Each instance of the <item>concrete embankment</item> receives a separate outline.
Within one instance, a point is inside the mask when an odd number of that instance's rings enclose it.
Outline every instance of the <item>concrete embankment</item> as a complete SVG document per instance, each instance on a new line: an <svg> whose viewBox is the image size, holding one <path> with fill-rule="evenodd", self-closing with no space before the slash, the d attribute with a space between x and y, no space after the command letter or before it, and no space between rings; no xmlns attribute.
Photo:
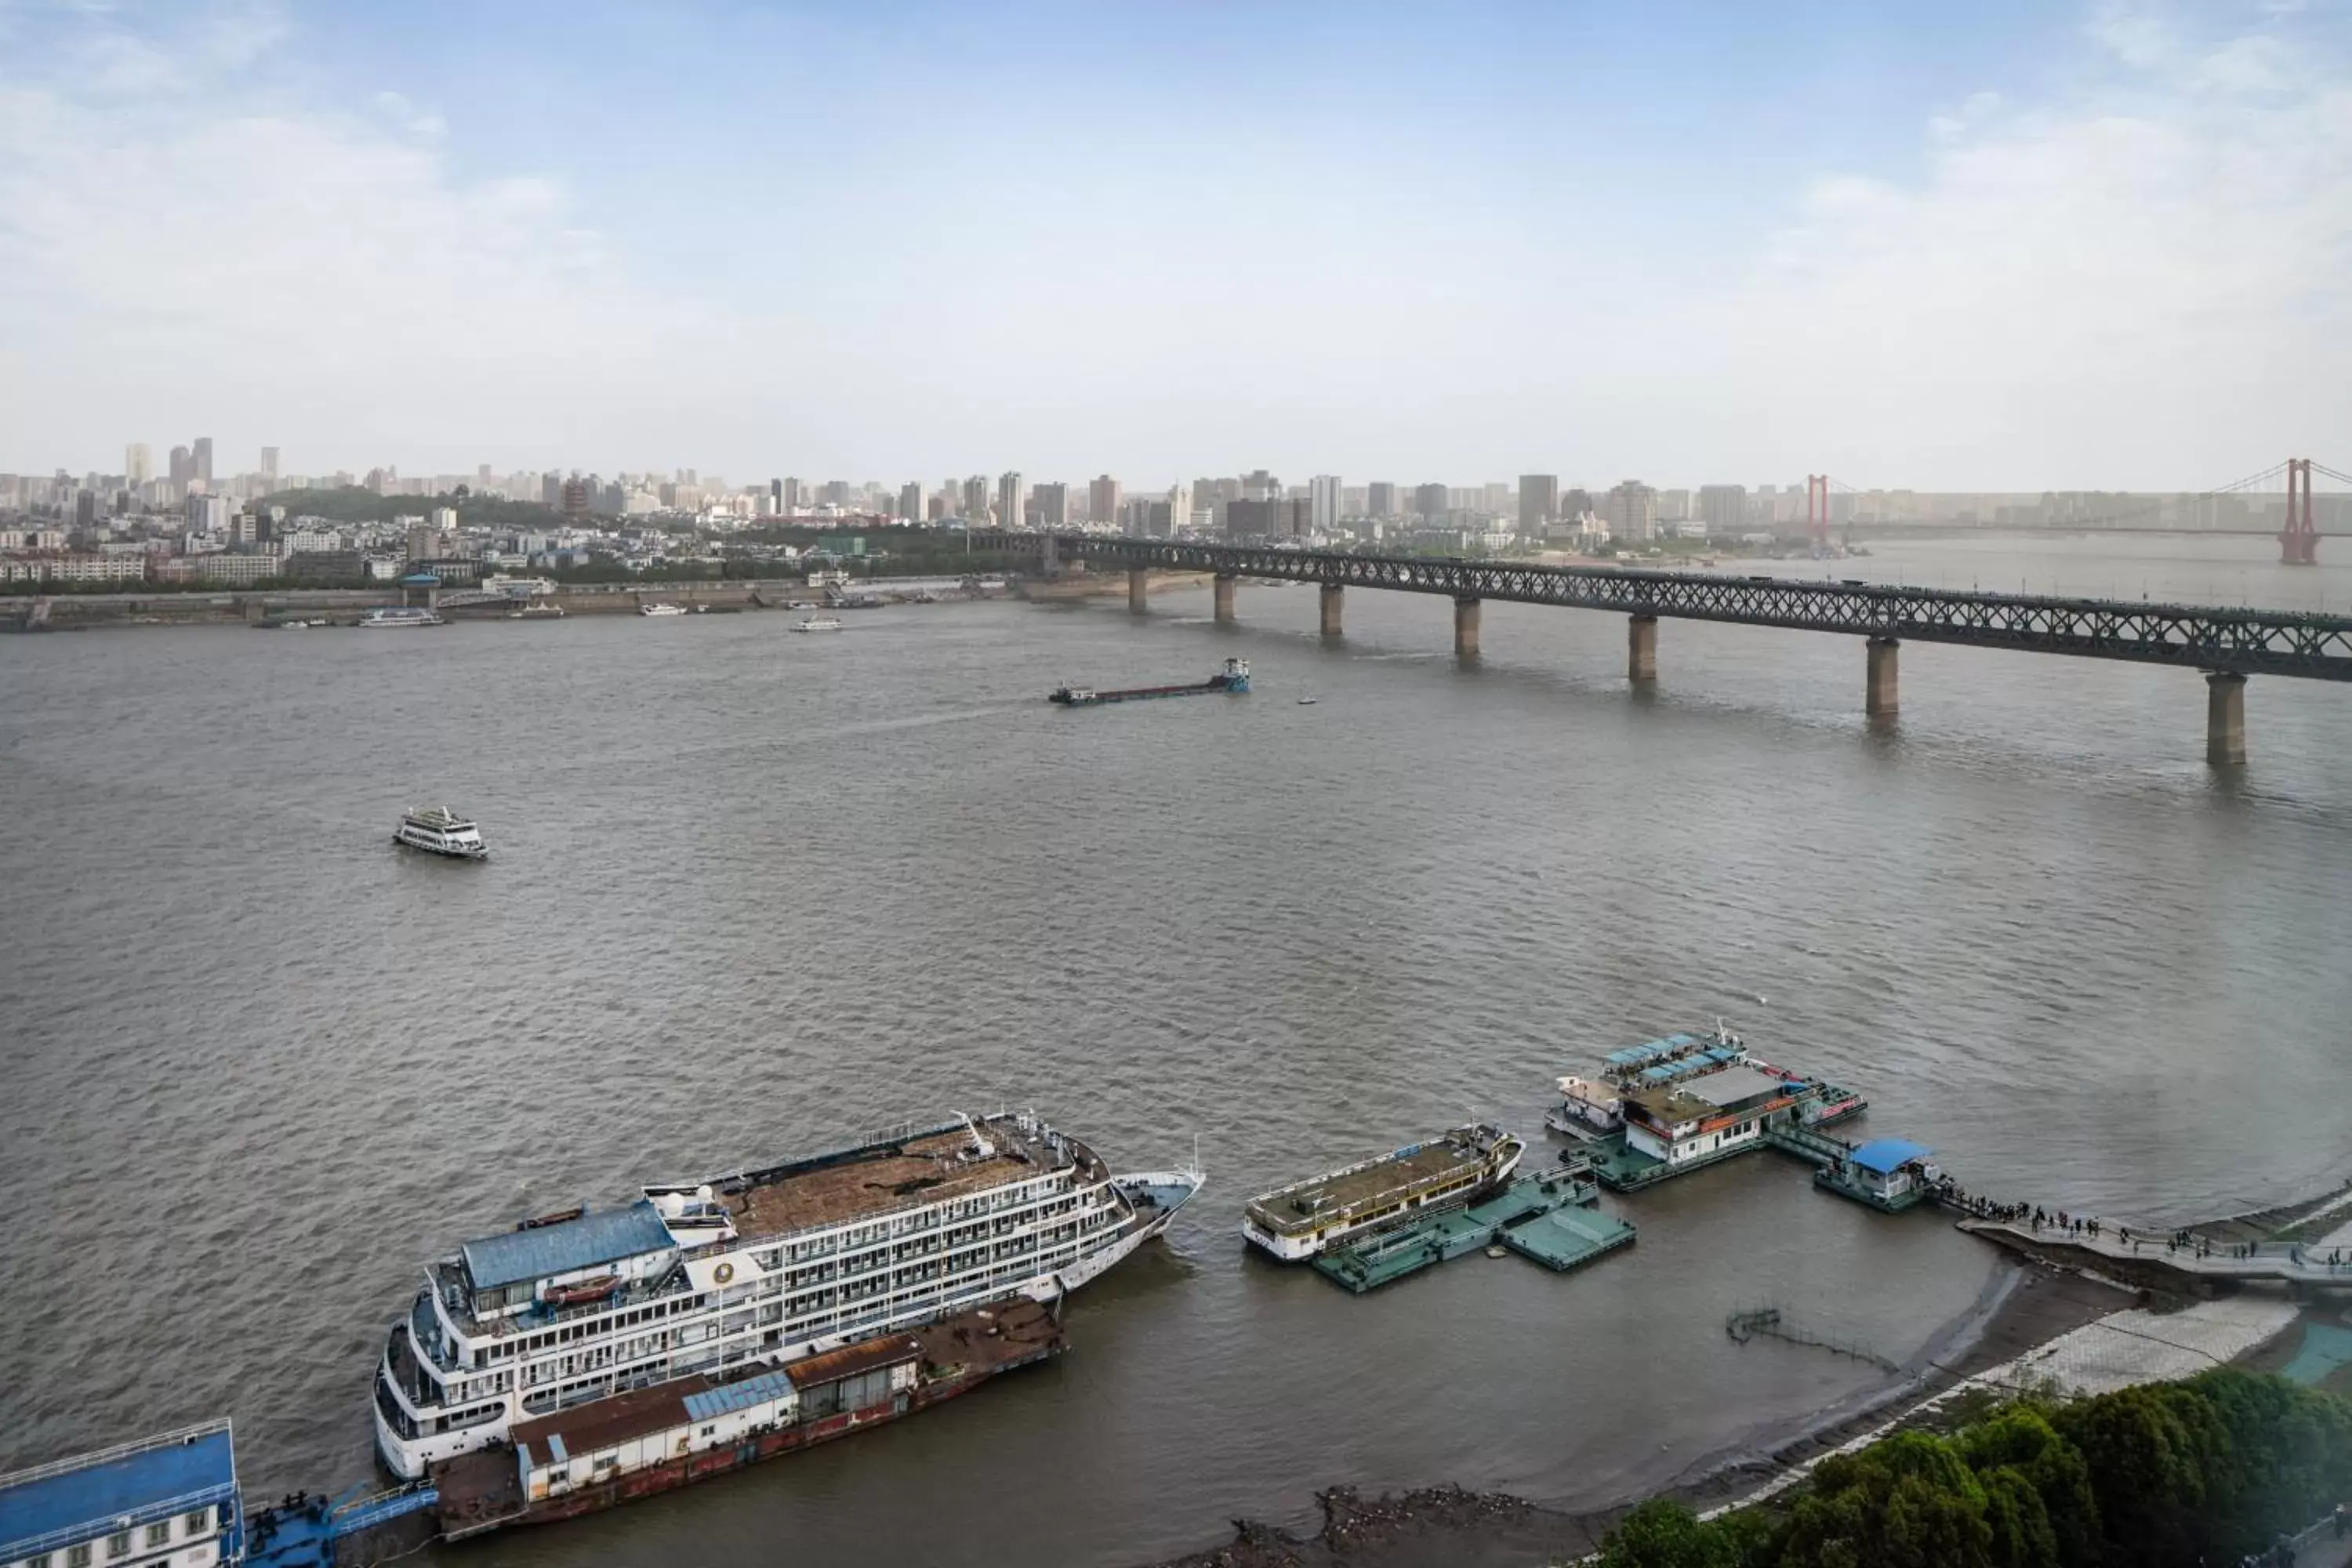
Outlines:
<svg viewBox="0 0 2352 1568"><path fill-rule="evenodd" d="M116 626L268 626L296 619L345 625L355 623L370 609L410 604L394 584L367 589L311 589L0 596L0 631L80 630ZM566 616L624 615L657 603L712 610L779 609L814 602L822 595L793 579L680 583L571 584L530 602L561 610ZM518 605L503 601L439 605L440 612L449 620L503 619ZM856 584L856 593L888 598L893 591L888 578Z"/></svg>
<svg viewBox="0 0 2352 1568"><path fill-rule="evenodd" d="M1127 573L1092 573L1069 565L1059 578L1019 579L1013 589L1022 598L1036 602L1078 600L1121 595L1130 591ZM1214 574L1186 572L1153 573L1147 575L1147 591L1153 594L1203 585L1213 578Z"/></svg>

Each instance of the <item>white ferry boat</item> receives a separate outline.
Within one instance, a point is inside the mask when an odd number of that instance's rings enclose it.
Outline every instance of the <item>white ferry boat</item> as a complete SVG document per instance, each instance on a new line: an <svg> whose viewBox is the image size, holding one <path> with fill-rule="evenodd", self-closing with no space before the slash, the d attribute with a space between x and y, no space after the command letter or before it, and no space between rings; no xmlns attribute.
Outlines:
<svg viewBox="0 0 2352 1568"><path fill-rule="evenodd" d="M366 611L358 623L359 627L369 629L401 628L445 625L444 618L435 611L424 608L380 607Z"/></svg>
<svg viewBox="0 0 2352 1568"><path fill-rule="evenodd" d="M487 859L488 851L475 823L461 817L444 805L412 809L404 814L394 840L398 844L441 856L471 859Z"/></svg>
<svg viewBox="0 0 2352 1568"><path fill-rule="evenodd" d="M1303 1261L1356 1237L1436 1211L1474 1202L1508 1180L1525 1150L1522 1139L1490 1125L1476 1122L1415 1144L1262 1194L1247 1205L1242 1231L1246 1240L1284 1261Z"/></svg>
<svg viewBox="0 0 2352 1568"><path fill-rule="evenodd" d="M804 618L793 625L791 629L801 633L836 632L843 629L843 623L838 617L830 616L818 616Z"/></svg>
<svg viewBox="0 0 2352 1568"><path fill-rule="evenodd" d="M658 603L639 606L639 614L646 616L679 616L688 613L685 606L669 603Z"/></svg>
<svg viewBox="0 0 2352 1568"><path fill-rule="evenodd" d="M1090 1149L1024 1111L877 1132L843 1150L693 1184L646 1186L628 1206L596 1212L572 1208L467 1244L431 1267L408 1312L394 1325L374 1381L374 1426L380 1457L396 1475L417 1478L432 1464L506 1439L514 1424L630 1390L753 1363L777 1366L1016 1296L1048 1302L1090 1281L1160 1231L1202 1184L1198 1169L1114 1175Z"/></svg>

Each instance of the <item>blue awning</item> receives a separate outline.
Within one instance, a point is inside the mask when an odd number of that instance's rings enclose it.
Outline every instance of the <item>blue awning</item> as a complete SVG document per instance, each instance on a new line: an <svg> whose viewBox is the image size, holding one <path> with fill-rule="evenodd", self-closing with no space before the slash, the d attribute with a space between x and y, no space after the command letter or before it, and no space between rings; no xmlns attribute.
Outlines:
<svg viewBox="0 0 2352 1568"><path fill-rule="evenodd" d="M672 1247L676 1244L651 1201L642 1199L627 1207L590 1213L570 1221L505 1233L466 1243L462 1253L475 1289L483 1289L572 1272Z"/></svg>
<svg viewBox="0 0 2352 1568"><path fill-rule="evenodd" d="M1854 1149L1850 1157L1853 1163L1861 1168L1880 1174L1886 1174L1912 1162L1924 1159L1934 1152L1930 1148L1906 1140L1888 1138L1873 1141Z"/></svg>

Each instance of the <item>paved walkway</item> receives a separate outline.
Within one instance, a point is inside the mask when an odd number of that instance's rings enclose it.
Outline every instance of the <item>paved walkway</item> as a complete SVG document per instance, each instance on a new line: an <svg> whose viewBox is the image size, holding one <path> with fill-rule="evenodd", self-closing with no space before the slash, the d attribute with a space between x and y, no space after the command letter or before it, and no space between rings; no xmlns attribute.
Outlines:
<svg viewBox="0 0 2352 1568"><path fill-rule="evenodd" d="M2099 1235L2046 1225L2036 1226L2028 1222L1969 1218L1959 1221L1958 1228L1992 1239L2008 1239L2046 1249L2066 1247L2087 1256L2165 1268L2192 1277L2220 1280L2293 1282L2325 1289L2352 1289L2352 1247L2283 1243L2243 1244L2200 1248L2194 1241L2186 1246L2173 1245L2163 1236L2123 1237L2121 1227L2103 1226Z"/></svg>

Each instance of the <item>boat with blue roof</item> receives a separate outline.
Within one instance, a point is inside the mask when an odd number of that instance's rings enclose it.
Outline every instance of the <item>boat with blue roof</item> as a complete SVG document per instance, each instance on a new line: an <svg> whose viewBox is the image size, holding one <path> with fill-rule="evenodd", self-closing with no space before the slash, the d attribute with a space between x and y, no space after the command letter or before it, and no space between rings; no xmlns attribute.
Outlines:
<svg viewBox="0 0 2352 1568"><path fill-rule="evenodd" d="M1718 1020L1709 1032L1680 1032L1606 1053L1595 1077L1562 1076L1558 1086L1562 1098L1547 1117L1547 1125L1584 1142L1599 1183L1612 1191L1626 1192L1775 1142L1801 1143L1821 1129L1862 1113L1867 1102L1856 1092L1768 1062L1751 1053L1743 1038Z"/></svg>
<svg viewBox="0 0 2352 1568"><path fill-rule="evenodd" d="M1018 1300L1055 1304L1160 1235L1202 1183L1197 1169L1115 1174L1087 1145L1024 1111L889 1129L822 1153L689 1182L646 1185L632 1203L607 1209L567 1208L470 1241L426 1268L421 1288L391 1327L373 1391L376 1446L386 1468L405 1479L474 1450L506 1447L523 1426L697 1376L726 1383Z"/></svg>
<svg viewBox="0 0 2352 1568"><path fill-rule="evenodd" d="M1933 1149L1911 1141L1891 1137L1868 1141L1826 1161L1814 1173L1816 1186L1886 1213L1899 1213L1935 1199L1943 1176L1932 1162Z"/></svg>
<svg viewBox="0 0 2352 1568"><path fill-rule="evenodd" d="M0 1563L53 1568L199 1568L244 1561L245 1533L230 1422L217 1419L0 1476Z"/></svg>

